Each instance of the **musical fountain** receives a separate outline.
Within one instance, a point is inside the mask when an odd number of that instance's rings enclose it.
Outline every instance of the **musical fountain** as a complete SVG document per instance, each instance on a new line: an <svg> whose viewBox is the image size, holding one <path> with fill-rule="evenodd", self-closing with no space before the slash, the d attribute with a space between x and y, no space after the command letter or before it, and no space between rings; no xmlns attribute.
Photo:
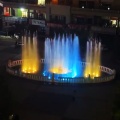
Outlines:
<svg viewBox="0 0 120 120"><path fill-rule="evenodd" d="M88 42L87 40L86 55L86 63L87 63L85 67L84 74L85 77L89 77L93 78L96 77L100 77L101 75L100 65L101 55L101 42L100 42L96 40L89 40Z"/></svg>
<svg viewBox="0 0 120 120"><path fill-rule="evenodd" d="M72 40L72 35L63 35L62 38L59 34L58 38L56 37L55 36L53 40L50 40L48 37L45 41L45 62L43 75L45 76L49 76L49 78L51 78L53 73L56 80L57 79L60 77L68 77L72 78L79 77L82 75L82 67L80 63L81 62L80 51L79 44L79 40L77 36L75 34L73 39Z"/></svg>
<svg viewBox="0 0 120 120"><path fill-rule="evenodd" d="M37 40L35 36L35 33L33 36L33 39L31 39L30 35L26 36L27 35L23 36L22 41L23 44L22 49L22 60L21 71L24 73L28 73L33 74L38 72L39 70L40 65L39 62L39 57L37 49Z"/></svg>
<svg viewBox="0 0 120 120"><path fill-rule="evenodd" d="M37 37L34 33L32 40L29 35L24 35L22 40L24 44L22 48L22 59L20 60L16 60L8 63L7 70L10 74L16 75L24 78L36 80L44 82L57 83L95 83L106 82L114 79L115 75L115 70L105 67L100 65L101 53L101 42L98 41L94 39L87 41L86 54L86 61L81 61L80 46L79 40L78 36L74 35L75 36L69 35L64 35L60 36L60 35L57 36L55 35L54 39L46 38L45 40L44 59L40 59L38 54L37 45ZM12 69L16 66L20 66L20 69ZM102 73L107 73L103 76L102 77ZM39 66L43 66L43 69L39 69L42 68Z"/></svg>

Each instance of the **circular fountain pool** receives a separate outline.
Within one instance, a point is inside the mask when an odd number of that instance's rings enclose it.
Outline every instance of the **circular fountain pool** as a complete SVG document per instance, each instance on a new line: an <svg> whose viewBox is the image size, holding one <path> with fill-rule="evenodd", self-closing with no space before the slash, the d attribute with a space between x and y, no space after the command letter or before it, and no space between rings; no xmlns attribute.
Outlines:
<svg viewBox="0 0 120 120"><path fill-rule="evenodd" d="M83 83L96 83L107 82L113 80L115 77L115 70L113 70L109 68L102 66L100 66L100 71L101 69L102 75L100 77L96 77L92 78L88 77L76 77L72 78L68 77L60 77L56 79L55 77L54 79L54 75L53 73L52 77L46 76L44 76L42 71L38 73L34 74L25 73L21 72L21 68L20 70L22 64L22 60L15 60L10 62L9 60L7 67L6 65L6 69L9 74L23 78L27 78L27 79L40 81L43 82L56 83L60 84L58 83L78 83L76 84ZM84 70L85 66L88 63L82 62L81 61L81 65ZM44 61L45 63L44 59L41 59L40 61L43 65L45 64Z"/></svg>
<svg viewBox="0 0 120 120"><path fill-rule="evenodd" d="M22 77L34 80L43 81L41 82L60 83L95 83L106 82L111 80L114 79L115 75L115 70L102 66L101 65L101 42L97 41L96 39L92 39L88 41L87 40L86 51L86 62L82 62L81 59L80 45L78 36L74 35L73 37L70 35L63 35L61 36L59 35L53 39L46 38L45 43L44 55L44 59L40 59L38 53L37 42L37 38L34 33L32 40L29 35L24 35L22 41L24 45L22 48L22 55L20 60L9 61L7 67L7 72L16 76Z"/></svg>

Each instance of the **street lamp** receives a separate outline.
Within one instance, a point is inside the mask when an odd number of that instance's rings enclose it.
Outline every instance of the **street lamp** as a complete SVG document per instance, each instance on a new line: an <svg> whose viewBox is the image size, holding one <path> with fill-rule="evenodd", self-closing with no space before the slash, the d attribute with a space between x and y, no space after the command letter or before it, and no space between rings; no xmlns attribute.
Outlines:
<svg viewBox="0 0 120 120"><path fill-rule="evenodd" d="M22 11L26 10L24 8L20 8L21 12Z"/></svg>

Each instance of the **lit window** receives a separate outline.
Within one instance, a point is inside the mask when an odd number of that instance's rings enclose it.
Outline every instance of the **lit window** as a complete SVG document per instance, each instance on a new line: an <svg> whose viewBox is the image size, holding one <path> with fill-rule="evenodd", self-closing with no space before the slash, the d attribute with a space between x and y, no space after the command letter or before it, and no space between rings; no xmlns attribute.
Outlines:
<svg viewBox="0 0 120 120"><path fill-rule="evenodd" d="M112 26L116 26L117 22L116 20L111 20Z"/></svg>
<svg viewBox="0 0 120 120"><path fill-rule="evenodd" d="M22 13L22 17L27 17L28 15L27 16L27 11L23 11Z"/></svg>
<svg viewBox="0 0 120 120"><path fill-rule="evenodd" d="M45 5L45 0L38 0L38 5Z"/></svg>
<svg viewBox="0 0 120 120"><path fill-rule="evenodd" d="M4 7L4 15L6 16L10 16L9 9L9 7Z"/></svg>
<svg viewBox="0 0 120 120"><path fill-rule="evenodd" d="M22 17L28 17L28 13L27 9L22 8L20 9L22 13Z"/></svg>

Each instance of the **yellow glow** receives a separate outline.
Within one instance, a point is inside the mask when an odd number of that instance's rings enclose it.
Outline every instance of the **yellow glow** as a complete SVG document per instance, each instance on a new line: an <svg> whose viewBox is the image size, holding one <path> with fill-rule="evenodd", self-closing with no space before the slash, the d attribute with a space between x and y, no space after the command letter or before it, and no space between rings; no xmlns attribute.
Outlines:
<svg viewBox="0 0 120 120"><path fill-rule="evenodd" d="M28 13L27 9L21 8L22 16L23 17L28 17Z"/></svg>
<svg viewBox="0 0 120 120"><path fill-rule="evenodd" d="M52 0L53 5L54 4L58 4L58 0Z"/></svg>
<svg viewBox="0 0 120 120"><path fill-rule="evenodd" d="M39 65L40 67L39 62L39 58L37 48L37 40L34 36L33 39L34 40L30 40L29 36L27 39L24 35L24 38L22 38L22 42L24 45L22 47L22 68L21 68L23 73L32 73L33 74L38 72L39 70Z"/></svg>
<svg viewBox="0 0 120 120"><path fill-rule="evenodd" d="M85 77L87 78L88 76L86 73Z"/></svg>
<svg viewBox="0 0 120 120"><path fill-rule="evenodd" d="M45 5L45 0L38 0L38 5Z"/></svg>
<svg viewBox="0 0 120 120"><path fill-rule="evenodd" d="M112 24L112 25L116 25L117 24L117 20L111 20Z"/></svg>
<svg viewBox="0 0 120 120"><path fill-rule="evenodd" d="M71 72L65 68L59 67L55 67L57 68L53 68L49 70L50 72L58 74L65 74L69 72Z"/></svg>
<svg viewBox="0 0 120 120"><path fill-rule="evenodd" d="M100 64L100 62L101 54L100 56L101 52L101 43L99 42L98 44L96 41L92 42L94 41L89 41L87 44L87 48L86 59L87 64L88 63L85 68L84 75L86 77L91 77L89 78L94 79L94 77L98 77L101 75L100 66L99 68Z"/></svg>

